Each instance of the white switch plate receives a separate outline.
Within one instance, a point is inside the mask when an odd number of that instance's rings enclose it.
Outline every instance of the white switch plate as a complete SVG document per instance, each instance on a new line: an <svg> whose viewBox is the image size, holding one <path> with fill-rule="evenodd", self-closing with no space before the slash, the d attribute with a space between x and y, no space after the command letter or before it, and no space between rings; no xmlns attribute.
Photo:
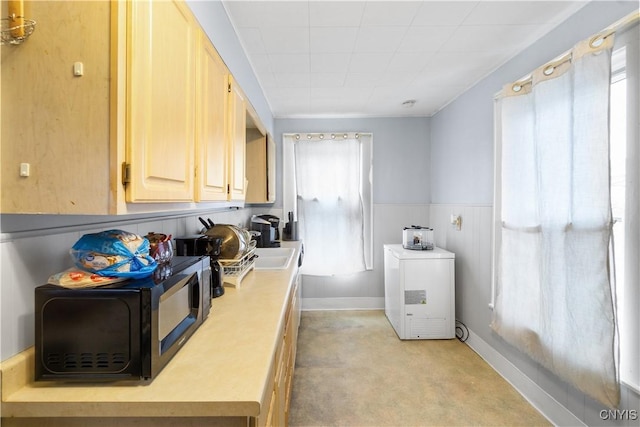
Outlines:
<svg viewBox="0 0 640 427"><path fill-rule="evenodd" d="M29 177L30 175L30 164L28 163L21 163L20 166L20 177Z"/></svg>

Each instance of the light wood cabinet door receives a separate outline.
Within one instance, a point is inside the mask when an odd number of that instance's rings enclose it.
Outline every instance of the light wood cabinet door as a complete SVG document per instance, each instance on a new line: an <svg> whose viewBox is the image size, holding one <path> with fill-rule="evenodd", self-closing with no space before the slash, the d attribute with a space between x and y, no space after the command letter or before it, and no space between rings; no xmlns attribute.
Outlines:
<svg viewBox="0 0 640 427"><path fill-rule="evenodd" d="M195 97L195 48L197 24L184 2L173 0L169 1L137 1L128 3L128 22L127 59L129 63L127 79L127 157L129 181L126 194L128 202L169 201L194 201Z"/></svg>
<svg viewBox="0 0 640 427"><path fill-rule="evenodd" d="M229 174L230 179L229 200L245 200L246 191L245 157L246 149L246 97L230 75L229 80L229 116L228 120L229 130L230 153L229 160L230 169Z"/></svg>
<svg viewBox="0 0 640 427"><path fill-rule="evenodd" d="M197 106L196 116L197 132L196 159L197 163L196 184L196 201L222 201L227 200L228 177L227 158L226 108L227 102L229 71L213 46L204 33L199 31L200 39L198 63Z"/></svg>
<svg viewBox="0 0 640 427"><path fill-rule="evenodd" d="M276 150L274 141L269 134L265 135L261 133L258 129L247 129L246 136L246 171L248 183L247 182L246 202L251 203L271 203L275 202L275 159Z"/></svg>
<svg viewBox="0 0 640 427"><path fill-rule="evenodd" d="M110 27L111 5L107 2L33 1L27 4L29 17L42 17L33 36L20 46L3 45L0 49L1 58L0 137L0 207L3 214L37 213L42 214L110 214L117 189L116 180L110 175L111 133L109 126L110 104ZM86 73L78 78L70 71L74 61L83 62ZM6 12L6 2L2 1L2 11Z"/></svg>
<svg viewBox="0 0 640 427"><path fill-rule="evenodd" d="M267 200L267 161L266 138L258 129L249 128L246 132L246 173L247 179L246 202L251 203L265 203Z"/></svg>
<svg viewBox="0 0 640 427"><path fill-rule="evenodd" d="M269 203L272 203L276 201L276 145L273 139L270 134L267 134L266 142L267 144L267 195L266 201Z"/></svg>

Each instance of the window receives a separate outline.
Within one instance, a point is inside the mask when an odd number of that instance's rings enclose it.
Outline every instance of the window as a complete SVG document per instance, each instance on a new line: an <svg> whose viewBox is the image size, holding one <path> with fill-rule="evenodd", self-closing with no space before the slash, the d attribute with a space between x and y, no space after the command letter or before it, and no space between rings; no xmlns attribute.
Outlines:
<svg viewBox="0 0 640 427"><path fill-rule="evenodd" d="M372 238L371 133L342 133L285 134L283 142L284 149L283 186L283 206L286 216L290 213L298 223L298 234L305 243L305 260L301 273L323 276L354 273L372 268Z"/></svg>
<svg viewBox="0 0 640 427"><path fill-rule="evenodd" d="M640 297L640 278L638 262L640 258L639 245L640 236L639 219L640 199L639 195L640 185L638 181L640 159L637 120L639 110L638 103L638 25L633 29L616 35L616 42L612 57L611 101L610 124L611 201L614 224L613 229L613 278L616 285L617 312L620 348L620 379L636 390L640 390L639 371L640 361L638 335L638 326L640 322L637 305Z"/></svg>

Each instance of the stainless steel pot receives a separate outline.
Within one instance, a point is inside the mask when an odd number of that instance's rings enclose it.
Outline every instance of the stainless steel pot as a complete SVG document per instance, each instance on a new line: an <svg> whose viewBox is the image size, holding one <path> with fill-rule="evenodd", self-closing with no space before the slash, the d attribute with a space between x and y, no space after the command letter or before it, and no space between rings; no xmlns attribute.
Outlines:
<svg viewBox="0 0 640 427"><path fill-rule="evenodd" d="M251 242L251 236L248 230L242 229L236 226L228 224L215 224L205 231L206 236L222 239L220 257L222 259L236 259L240 258L255 245L255 242Z"/></svg>

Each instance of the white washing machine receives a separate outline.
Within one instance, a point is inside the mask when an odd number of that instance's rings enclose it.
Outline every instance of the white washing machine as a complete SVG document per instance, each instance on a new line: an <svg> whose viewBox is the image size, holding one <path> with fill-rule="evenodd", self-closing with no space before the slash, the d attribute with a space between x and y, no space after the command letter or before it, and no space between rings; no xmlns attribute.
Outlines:
<svg viewBox="0 0 640 427"><path fill-rule="evenodd" d="M405 250L401 244L384 244L385 313L400 339L450 339L455 337L455 254L437 247L432 250Z"/></svg>

